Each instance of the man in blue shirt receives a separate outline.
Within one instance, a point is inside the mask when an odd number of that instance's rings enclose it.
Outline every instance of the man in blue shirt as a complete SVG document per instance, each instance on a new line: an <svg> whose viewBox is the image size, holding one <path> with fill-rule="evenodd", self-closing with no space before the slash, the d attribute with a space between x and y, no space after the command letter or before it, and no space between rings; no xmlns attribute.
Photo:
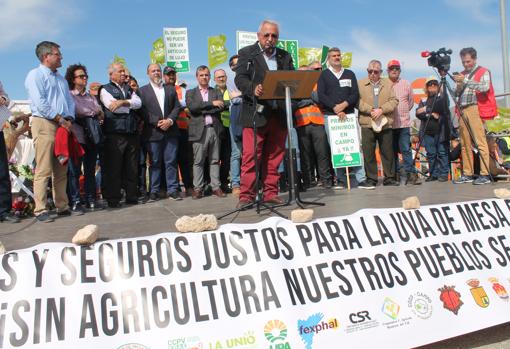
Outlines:
<svg viewBox="0 0 510 349"><path fill-rule="evenodd" d="M34 181L35 206L34 213L40 222L49 222L53 221L46 208L47 200L47 189L49 178L52 177L53 197L57 210L57 215L66 216L71 214L66 193L67 177L67 166L60 163L54 154L55 137L58 127L62 126L69 131L75 114L75 104L69 90L68 84L64 77L58 73L57 69L61 66L62 55L58 44L44 40L36 46L36 54L41 63L38 67L31 70L26 77L25 84L31 102L32 122L32 133L34 141L36 166Z"/></svg>

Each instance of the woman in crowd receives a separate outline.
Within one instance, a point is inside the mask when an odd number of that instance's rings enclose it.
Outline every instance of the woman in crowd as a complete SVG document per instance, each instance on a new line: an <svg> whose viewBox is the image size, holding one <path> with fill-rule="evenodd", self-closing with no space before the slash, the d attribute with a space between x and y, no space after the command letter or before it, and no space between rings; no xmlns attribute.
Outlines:
<svg viewBox="0 0 510 349"><path fill-rule="evenodd" d="M76 214L84 214L84 209L81 203L79 177L80 179L82 164L83 164L85 199L86 207L90 210L97 210L103 208L100 203L96 201L96 185L95 176L96 162L98 154L98 146L93 143L86 134L84 127L86 118L94 118L101 123L104 118L103 112L96 98L86 91L88 79L87 71L86 67L80 64L75 64L68 67L65 77L67 81L76 105L76 121L72 126L72 130L85 152L84 155L77 164L69 160L68 183L68 194L72 211Z"/></svg>

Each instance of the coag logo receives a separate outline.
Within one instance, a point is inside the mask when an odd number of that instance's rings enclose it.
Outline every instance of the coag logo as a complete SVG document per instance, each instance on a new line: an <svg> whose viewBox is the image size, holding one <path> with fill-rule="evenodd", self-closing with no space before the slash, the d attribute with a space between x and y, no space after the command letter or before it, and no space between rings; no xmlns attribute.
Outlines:
<svg viewBox="0 0 510 349"><path fill-rule="evenodd" d="M349 314L349 321L354 324L361 323L362 323L368 320L368 321L372 320L368 311L360 311L358 312Z"/></svg>
<svg viewBox="0 0 510 349"><path fill-rule="evenodd" d="M264 335L270 343L270 349L289 349L291 348L289 343L285 341L287 336L287 331L288 333L287 327L283 321L277 320L269 320L264 327Z"/></svg>

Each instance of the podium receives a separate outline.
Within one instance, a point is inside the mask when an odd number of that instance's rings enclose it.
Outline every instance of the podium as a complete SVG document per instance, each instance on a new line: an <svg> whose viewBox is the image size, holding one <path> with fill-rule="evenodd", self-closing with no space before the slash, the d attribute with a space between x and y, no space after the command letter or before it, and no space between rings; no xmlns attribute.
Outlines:
<svg viewBox="0 0 510 349"><path fill-rule="evenodd" d="M264 93L259 99L262 100L278 100L285 99L286 118L288 130L288 135L287 139L288 143L289 174L290 182L288 202L274 207L287 206L291 204L294 197L296 203L301 209L308 205L324 206L324 203L314 202L306 202L300 199L298 184L296 182L296 169L297 165L296 150L293 146L293 136L291 131L293 127L293 116L292 112L291 99L310 99L314 88L320 75L320 71L312 71L299 70L295 71L267 71L262 85Z"/></svg>

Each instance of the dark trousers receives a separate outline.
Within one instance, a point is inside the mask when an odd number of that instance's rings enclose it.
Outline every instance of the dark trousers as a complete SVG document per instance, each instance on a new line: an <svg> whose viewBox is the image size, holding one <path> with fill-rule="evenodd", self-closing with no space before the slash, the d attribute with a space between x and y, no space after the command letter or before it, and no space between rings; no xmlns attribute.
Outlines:
<svg viewBox="0 0 510 349"><path fill-rule="evenodd" d="M108 134L105 139L104 148L104 153L102 177L104 182L104 191L103 195L109 203L118 203L121 199L121 186L125 185L126 201L132 202L137 201L138 168L139 158L139 136L135 134Z"/></svg>
<svg viewBox="0 0 510 349"><path fill-rule="evenodd" d="M222 188L224 189L228 186L229 180L230 170L231 148L231 139L229 129L228 127L224 127L223 135L221 139L220 146L220 180Z"/></svg>
<svg viewBox="0 0 510 349"><path fill-rule="evenodd" d="M140 195L146 195L147 191L147 165L148 153L149 151L147 141L146 143L145 141L140 143L139 163L138 190Z"/></svg>
<svg viewBox="0 0 510 349"><path fill-rule="evenodd" d="M439 139L439 135L423 135L423 141L427 154L427 158L429 165L429 174L433 177L447 177L449 172L448 149L448 142L441 142Z"/></svg>
<svg viewBox="0 0 510 349"><path fill-rule="evenodd" d="M177 164L178 142L178 137L166 137L162 140L157 142L149 142L148 147L151 160L150 171L150 190L151 194L159 194L162 178L164 176L166 180L166 189L169 194L178 191ZM162 171L162 167L164 167L164 171Z"/></svg>
<svg viewBox="0 0 510 349"><path fill-rule="evenodd" d="M364 164L367 177L369 180L376 183L378 180L378 173L376 155L375 156L376 145L378 145L382 163L385 180L387 178L395 179L395 161L393 147L393 134L392 129L385 129L378 133L374 132L371 128L362 128L361 136L362 138L362 147L364 159Z"/></svg>
<svg viewBox="0 0 510 349"><path fill-rule="evenodd" d="M82 173L82 165L83 165L85 201L89 203L94 203L96 198L96 189L95 170L97 159L98 151L95 146L86 144L81 144L85 152L84 156L76 162L74 160L70 159L68 163L68 171L67 192L70 203L75 204L81 202L80 191L80 184L79 180Z"/></svg>
<svg viewBox="0 0 510 349"><path fill-rule="evenodd" d="M4 131L0 130L0 216L8 215L11 210L12 206L11 181L10 183L9 168L8 163L6 146L3 132Z"/></svg>
<svg viewBox="0 0 510 349"><path fill-rule="evenodd" d="M193 187L192 167L193 163L193 151L192 146L188 139L189 134L187 129L179 129L178 148L177 160L180 172L185 189L192 189Z"/></svg>
<svg viewBox="0 0 510 349"><path fill-rule="evenodd" d="M327 182L331 180L330 165L331 161L330 161L328 149L329 145L324 125L310 124L296 128L298 136L301 164L301 172L304 184L308 186L315 177L315 163L317 163L320 180L323 182Z"/></svg>

